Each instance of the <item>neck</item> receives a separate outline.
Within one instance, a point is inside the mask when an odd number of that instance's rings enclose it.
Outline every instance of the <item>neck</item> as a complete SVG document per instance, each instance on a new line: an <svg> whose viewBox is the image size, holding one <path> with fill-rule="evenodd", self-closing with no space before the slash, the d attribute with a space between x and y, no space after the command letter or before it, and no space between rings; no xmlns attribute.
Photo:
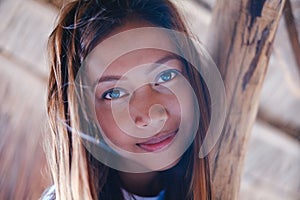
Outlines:
<svg viewBox="0 0 300 200"><path fill-rule="evenodd" d="M141 196L147 197L154 196L158 195L161 190L163 189L163 185L162 180L159 174L159 172L137 173L118 172L120 178L122 183L122 187L129 192L136 195Z"/></svg>

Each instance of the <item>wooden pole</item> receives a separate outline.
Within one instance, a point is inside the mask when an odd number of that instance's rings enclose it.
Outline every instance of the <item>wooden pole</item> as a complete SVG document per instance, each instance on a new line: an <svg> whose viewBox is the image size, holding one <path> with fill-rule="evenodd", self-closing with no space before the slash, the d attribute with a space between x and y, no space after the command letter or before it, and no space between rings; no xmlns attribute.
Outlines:
<svg viewBox="0 0 300 200"><path fill-rule="evenodd" d="M223 78L226 90L227 98L227 111L225 123L222 134L210 155L211 167L211 175L213 186L213 192L212 199L233 200L238 199L240 183L245 154L248 145L248 141L252 127L256 117L261 89L266 72L274 38L283 9L285 0L218 0L214 8L213 15L208 42L208 46Z"/></svg>
<svg viewBox="0 0 300 200"><path fill-rule="evenodd" d="M284 13L285 24L288 32L289 38L294 54L294 55L298 69L299 74L300 76L300 45L298 33L294 18L291 4L290 0L286 0L285 6Z"/></svg>

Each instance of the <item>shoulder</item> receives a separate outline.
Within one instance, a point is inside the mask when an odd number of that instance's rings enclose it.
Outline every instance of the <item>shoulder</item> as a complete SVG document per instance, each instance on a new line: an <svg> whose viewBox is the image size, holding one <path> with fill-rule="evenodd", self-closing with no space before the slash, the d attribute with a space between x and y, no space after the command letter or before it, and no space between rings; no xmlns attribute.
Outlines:
<svg viewBox="0 0 300 200"><path fill-rule="evenodd" d="M54 200L56 199L55 194L55 186L53 185L51 186L45 190L41 196L40 200Z"/></svg>

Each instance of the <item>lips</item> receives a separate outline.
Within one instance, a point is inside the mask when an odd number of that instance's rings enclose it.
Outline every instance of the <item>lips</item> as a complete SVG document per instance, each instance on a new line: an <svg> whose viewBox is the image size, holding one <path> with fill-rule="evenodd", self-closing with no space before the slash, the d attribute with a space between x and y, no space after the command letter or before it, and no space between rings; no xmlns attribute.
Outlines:
<svg viewBox="0 0 300 200"><path fill-rule="evenodd" d="M177 129L176 131L170 132L166 134L158 134L158 135L151 138L145 142L141 143L138 143L137 146L138 146L144 150L148 152L154 152L162 149L168 146L169 146L176 135L178 131Z"/></svg>

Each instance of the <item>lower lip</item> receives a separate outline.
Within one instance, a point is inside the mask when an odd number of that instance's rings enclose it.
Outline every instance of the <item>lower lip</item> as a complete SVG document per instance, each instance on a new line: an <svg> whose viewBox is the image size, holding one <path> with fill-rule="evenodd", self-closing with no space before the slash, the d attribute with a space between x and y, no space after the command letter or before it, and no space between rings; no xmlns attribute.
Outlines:
<svg viewBox="0 0 300 200"><path fill-rule="evenodd" d="M161 150L166 147L171 143L174 138L176 134L173 135L169 137L164 140L157 143L151 144L139 144L138 146L144 150L148 152L155 152Z"/></svg>

